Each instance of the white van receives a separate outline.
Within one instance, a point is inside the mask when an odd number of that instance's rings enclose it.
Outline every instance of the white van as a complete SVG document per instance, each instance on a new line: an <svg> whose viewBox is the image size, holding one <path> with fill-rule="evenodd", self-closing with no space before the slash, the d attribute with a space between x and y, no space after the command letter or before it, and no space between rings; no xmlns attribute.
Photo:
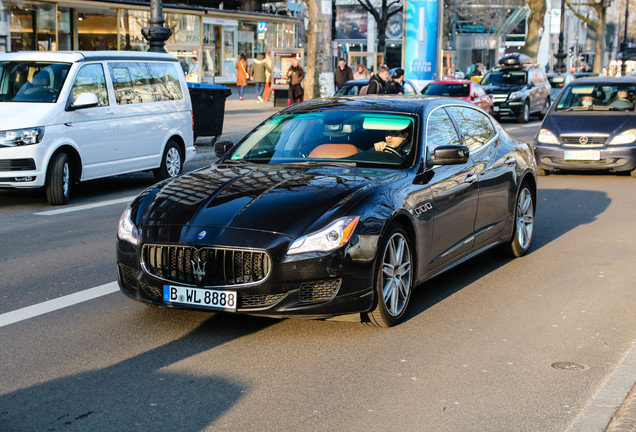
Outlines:
<svg viewBox="0 0 636 432"><path fill-rule="evenodd" d="M112 51L87 52L23 52L0 54L0 188L30 188L45 187L48 202L53 205L63 205L69 201L71 185L82 181L143 170L152 170L158 180L181 174L185 160L194 154L192 106L184 74L176 59L170 54Z"/></svg>

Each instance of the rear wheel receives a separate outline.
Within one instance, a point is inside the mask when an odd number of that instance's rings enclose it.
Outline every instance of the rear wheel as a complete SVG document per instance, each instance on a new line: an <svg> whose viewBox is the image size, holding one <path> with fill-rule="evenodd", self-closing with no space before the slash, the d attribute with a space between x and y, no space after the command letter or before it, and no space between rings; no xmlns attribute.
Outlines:
<svg viewBox="0 0 636 432"><path fill-rule="evenodd" d="M545 102L543 110L540 112L539 117L541 119L543 119L548 112L550 108L551 105L550 100L548 97Z"/></svg>
<svg viewBox="0 0 636 432"><path fill-rule="evenodd" d="M179 175L183 169L183 158L180 150L178 146L174 141L170 140L167 144L163 155L160 167L153 171L156 180L159 181Z"/></svg>
<svg viewBox="0 0 636 432"><path fill-rule="evenodd" d="M523 182L517 197L515 209L515 226L512 240L508 243L500 246L499 251L503 254L508 256L519 257L523 256L528 250L532 240L534 224L535 204L535 196L527 182Z"/></svg>
<svg viewBox="0 0 636 432"><path fill-rule="evenodd" d="M412 290L412 273L413 259L406 233L401 226L395 225L388 232L378 251L377 261L379 266L376 271L375 286L376 295L378 299L375 309L366 315L371 325L379 327L390 327L399 323L405 314Z"/></svg>
<svg viewBox="0 0 636 432"><path fill-rule="evenodd" d="M47 172L46 185L45 185L47 200L51 205L64 205L69 202L70 194L70 165L68 155L65 153L57 153L52 159Z"/></svg>

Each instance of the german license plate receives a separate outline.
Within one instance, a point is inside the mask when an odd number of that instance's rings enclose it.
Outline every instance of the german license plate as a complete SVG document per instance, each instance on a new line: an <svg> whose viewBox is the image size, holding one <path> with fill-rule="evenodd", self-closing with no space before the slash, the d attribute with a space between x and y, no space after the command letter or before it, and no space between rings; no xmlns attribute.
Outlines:
<svg viewBox="0 0 636 432"><path fill-rule="evenodd" d="M163 302L174 304L188 305L226 311L236 311L237 307L237 295L235 291L224 291L167 285L163 285Z"/></svg>
<svg viewBox="0 0 636 432"><path fill-rule="evenodd" d="M600 160L600 151L596 150L581 150L579 151L565 151L565 160Z"/></svg>

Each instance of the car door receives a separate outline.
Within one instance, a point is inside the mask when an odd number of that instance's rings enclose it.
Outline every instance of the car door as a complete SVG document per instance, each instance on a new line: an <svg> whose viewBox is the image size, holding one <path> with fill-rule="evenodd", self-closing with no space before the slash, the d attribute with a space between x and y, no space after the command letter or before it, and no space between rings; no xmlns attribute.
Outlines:
<svg viewBox="0 0 636 432"><path fill-rule="evenodd" d="M510 200L515 192L515 181L516 159L505 141L506 137L500 136L490 117L482 112L468 107L452 107L448 110L452 118L458 126L465 145L469 147L475 172L478 176L479 188L479 202L476 213L475 224L475 246L481 245L491 239L503 229L510 214Z"/></svg>
<svg viewBox="0 0 636 432"><path fill-rule="evenodd" d="M478 180L473 167L472 156L467 164L436 166L432 168L433 173L429 184L432 198L432 209L434 213L433 234L430 243L431 270L454 261L473 246L474 224L478 202ZM461 145L461 141L456 128L444 107L440 107L431 112L426 123L426 148L429 153L437 147L443 145Z"/></svg>
<svg viewBox="0 0 636 432"><path fill-rule="evenodd" d="M83 166L82 171L82 179L86 180L110 175L113 169L114 150L118 139L119 123L110 104L104 70L101 63L83 64L74 79L72 87L72 97L74 101L80 93L92 93L96 95L98 100L98 106L79 109L71 111L70 117L72 121L66 124L69 128L71 134L78 147Z"/></svg>

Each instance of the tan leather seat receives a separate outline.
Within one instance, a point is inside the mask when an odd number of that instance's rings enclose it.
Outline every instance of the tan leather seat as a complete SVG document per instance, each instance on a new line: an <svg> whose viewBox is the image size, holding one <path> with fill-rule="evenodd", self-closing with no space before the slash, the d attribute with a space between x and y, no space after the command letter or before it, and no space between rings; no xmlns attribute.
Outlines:
<svg viewBox="0 0 636 432"><path fill-rule="evenodd" d="M308 158L332 159L343 158L359 153L359 149L355 146L350 144L321 144L315 148L309 153Z"/></svg>

